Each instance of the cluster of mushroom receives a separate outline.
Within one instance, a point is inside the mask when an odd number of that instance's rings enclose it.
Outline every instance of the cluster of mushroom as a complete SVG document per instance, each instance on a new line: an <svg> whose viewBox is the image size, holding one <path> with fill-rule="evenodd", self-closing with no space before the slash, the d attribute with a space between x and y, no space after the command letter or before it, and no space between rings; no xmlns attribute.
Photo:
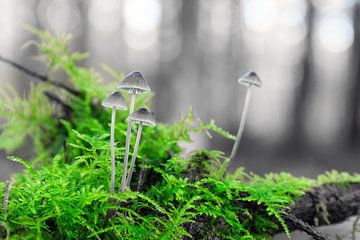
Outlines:
<svg viewBox="0 0 360 240"><path fill-rule="evenodd" d="M130 95L130 101L129 114L127 119L128 123L126 137L124 159L120 192L124 192L128 186L129 188L134 168L138 149L141 137L142 129L143 126L155 126L155 121L154 116L147 108L141 108L134 112L134 108L136 97L137 95L142 94L151 90L142 73L138 71L134 71L129 73L118 86L119 89L129 93ZM123 96L119 91L115 91L106 98L102 103L103 106L112 109L110 141L111 155L111 172L110 193L113 194L115 186L115 172L116 167L115 160L115 151L114 142L115 126L116 110L127 110L128 107ZM238 81L239 83L247 87L247 93L239 127L236 139L230 157L230 162L234 159L243 133L250 103L251 95L253 86L258 87L262 87L262 82L255 72L250 72L242 76ZM133 122L139 124L137 135L131 161L129 172L127 175L128 167L128 162L130 146L130 140L132 125Z"/></svg>
<svg viewBox="0 0 360 240"><path fill-rule="evenodd" d="M137 153L141 137L142 129L143 126L155 126L155 122L154 115L147 108L141 108L134 112L135 101L137 95L145 93L151 90L141 71L134 71L129 73L118 86L119 89L130 94L129 114L127 120L128 124L125 145L125 152L123 166L121 185L120 192L124 192L127 186L130 186L130 184L136 160ZM124 98L118 90L109 95L106 99L102 101L102 106L113 109L112 110L110 140L111 158L111 170L110 193L113 194L115 190L115 181L116 177L115 175L116 169L114 139L115 132L116 110L127 110L128 107ZM133 122L139 125L136 139L131 161L129 172L127 175L128 167L128 162L130 146L130 141L132 125Z"/></svg>

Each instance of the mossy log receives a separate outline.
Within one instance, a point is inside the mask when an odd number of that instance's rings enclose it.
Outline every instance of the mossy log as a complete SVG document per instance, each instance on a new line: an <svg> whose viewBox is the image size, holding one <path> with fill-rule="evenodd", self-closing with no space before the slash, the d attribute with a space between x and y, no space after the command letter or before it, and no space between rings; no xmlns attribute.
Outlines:
<svg viewBox="0 0 360 240"><path fill-rule="evenodd" d="M299 230L304 231L312 236L316 239L324 239L316 234L320 233L312 228L310 230L298 223L293 217L304 222L305 223L312 226L318 226L329 225L343 222L350 217L358 214L360 209L360 183L354 183L347 185L342 185L328 184L315 188L304 195L291 205L288 211L288 215L284 217L288 226L290 231Z"/></svg>
<svg viewBox="0 0 360 240"><path fill-rule="evenodd" d="M340 223L349 218L358 214L360 209L360 184L358 183L347 185L343 185L327 184L313 189L301 197L295 202L289 206L289 210L283 216L290 231L300 230L306 233L314 238L320 240L327 239L329 238L317 230L315 226L322 226ZM195 240L198 235L200 237L202 232L207 231L210 225L207 217L201 217L193 223L187 224L187 229L194 238ZM269 232L273 235L283 232L283 227L278 223L279 227L277 231ZM218 224L221 227L222 222L219 219ZM207 239L219 239L215 236ZM278 221L274 217L274 222Z"/></svg>

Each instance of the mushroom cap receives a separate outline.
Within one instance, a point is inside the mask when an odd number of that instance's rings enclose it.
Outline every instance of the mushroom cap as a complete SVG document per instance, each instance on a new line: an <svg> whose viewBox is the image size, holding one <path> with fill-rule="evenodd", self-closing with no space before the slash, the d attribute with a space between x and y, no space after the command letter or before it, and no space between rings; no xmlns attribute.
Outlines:
<svg viewBox="0 0 360 240"><path fill-rule="evenodd" d="M121 83L118 86L119 89L126 91L132 94L137 94L135 95L141 94L147 92L149 92L151 89L144 77L142 73L140 71L134 70L136 71L133 71L127 75L125 77Z"/></svg>
<svg viewBox="0 0 360 240"><path fill-rule="evenodd" d="M257 86L255 87L260 87L262 86L262 82L260 78L258 76L254 71L251 71L242 76L238 81L239 83L248 87L252 85Z"/></svg>
<svg viewBox="0 0 360 240"><path fill-rule="evenodd" d="M112 92L107 98L102 101L102 106L109 108L113 108L114 107L118 110L125 110L127 109L127 105L124 98L120 92L116 91Z"/></svg>
<svg viewBox="0 0 360 240"><path fill-rule="evenodd" d="M148 110L149 109L143 108L141 108L139 109L128 116L128 121L132 121L138 123L142 123L143 125L150 126L155 126L156 124L156 122L153 113Z"/></svg>

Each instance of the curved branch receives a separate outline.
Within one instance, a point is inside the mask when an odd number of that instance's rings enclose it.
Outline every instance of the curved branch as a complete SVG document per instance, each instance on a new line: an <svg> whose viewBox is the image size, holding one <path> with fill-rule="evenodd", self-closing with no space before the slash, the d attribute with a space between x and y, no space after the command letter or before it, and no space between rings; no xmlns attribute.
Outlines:
<svg viewBox="0 0 360 240"><path fill-rule="evenodd" d="M289 226L290 224L298 230L300 230L306 233L310 236L311 236L316 240L324 240L328 239L325 235L318 231L315 227L311 226L307 223L301 220L290 214L288 215L283 216L286 222L287 222Z"/></svg>
<svg viewBox="0 0 360 240"><path fill-rule="evenodd" d="M79 91L68 86L61 82L55 81L48 78L49 77L45 75L41 75L29 69L28 69L21 65L11 60L0 55L0 61L9 65L28 75L33 77L43 82L46 82L56 87L57 87L61 88L70 93L76 96L81 97L84 95Z"/></svg>

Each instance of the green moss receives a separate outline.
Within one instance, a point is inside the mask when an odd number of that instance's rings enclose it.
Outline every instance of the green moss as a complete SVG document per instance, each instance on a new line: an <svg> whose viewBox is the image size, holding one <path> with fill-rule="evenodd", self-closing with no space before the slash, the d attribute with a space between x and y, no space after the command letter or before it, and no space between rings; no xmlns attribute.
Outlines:
<svg viewBox="0 0 360 240"><path fill-rule="evenodd" d="M360 181L360 177L343 173L331 172L314 180L303 178L296 178L287 173L269 174L263 177L246 172L241 167L233 175L226 172L228 159L220 151L197 150L184 157L179 142L191 142L190 132L204 132L208 134L212 131L231 139L235 137L215 125L214 121L206 123L194 119L190 108L188 114L177 122L169 125L160 123L155 128L145 128L138 154L138 164L146 157L146 170L152 175L146 182L142 192L128 191L109 196L110 174L109 124L110 112L100 107L99 101L115 88L113 84L104 84L101 77L95 71L77 66L77 62L84 58L87 54L71 53L67 50L68 37L57 39L47 32L27 27L40 38L36 45L52 71L63 71L67 74L71 83L82 94L77 96L62 90L55 91L63 101L72 108L72 112L66 112L47 98L43 92L55 90L51 84L44 83L33 86L29 95L24 99L14 96L3 95L0 102L0 116L9 120L2 127L0 147L10 152L24 144L26 138L32 138L36 149L36 155L30 164L13 156L11 160L22 163L26 170L14 176L16 180L10 193L10 200L5 213L0 215L0 221L10 227L12 239L177 239L194 237L188 231L190 224L202 224L203 230L198 232L197 238L201 239L211 236L217 236L226 239L267 239L269 230L279 228L274 219L280 223L285 232L289 233L282 217L289 205L311 188L320 184L337 182L343 184ZM119 190L126 131L126 112L118 111L117 116L115 142L116 140L117 178L116 189ZM152 94L137 98L136 106L149 106ZM105 69L118 81L122 75L105 66ZM6 184L0 182L0 199L7 193ZM132 188L136 190L140 166L137 166ZM118 213L106 223L105 219L109 210ZM135 142L135 127L130 141Z"/></svg>

